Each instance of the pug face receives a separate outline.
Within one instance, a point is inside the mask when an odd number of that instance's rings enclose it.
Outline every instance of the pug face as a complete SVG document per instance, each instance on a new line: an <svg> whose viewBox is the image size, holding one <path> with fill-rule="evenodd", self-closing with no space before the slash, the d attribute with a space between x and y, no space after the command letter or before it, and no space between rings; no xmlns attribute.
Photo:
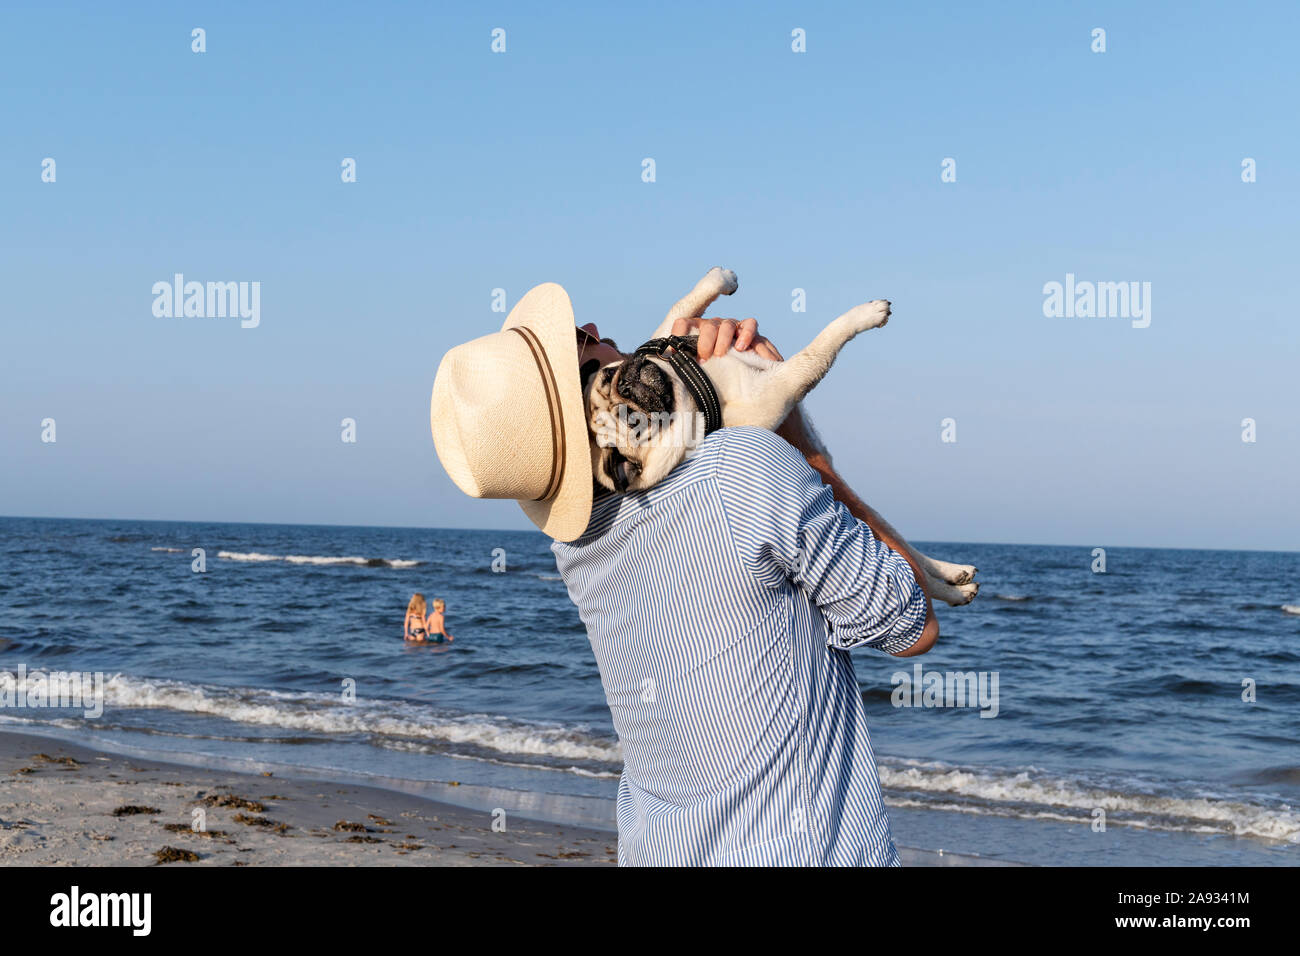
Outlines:
<svg viewBox="0 0 1300 956"><path fill-rule="evenodd" d="M694 443L698 417L696 404L668 362L656 356L632 356L592 371L584 384L594 478L603 488L620 493L648 488L658 483L683 459Z"/></svg>

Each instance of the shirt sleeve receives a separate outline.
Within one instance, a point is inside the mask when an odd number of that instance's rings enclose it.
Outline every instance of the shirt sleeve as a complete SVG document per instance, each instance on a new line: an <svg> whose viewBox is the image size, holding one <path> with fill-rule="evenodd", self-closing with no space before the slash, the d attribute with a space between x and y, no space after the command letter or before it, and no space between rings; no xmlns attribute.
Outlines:
<svg viewBox="0 0 1300 956"><path fill-rule="evenodd" d="M904 651L918 640L925 626L926 600L908 562L877 538L865 523L855 518L793 447L770 431L752 428L728 428L717 456L717 484L726 520L740 560L761 584L775 589L791 582L805 591L831 625L827 644L845 649L866 645L892 654Z"/></svg>

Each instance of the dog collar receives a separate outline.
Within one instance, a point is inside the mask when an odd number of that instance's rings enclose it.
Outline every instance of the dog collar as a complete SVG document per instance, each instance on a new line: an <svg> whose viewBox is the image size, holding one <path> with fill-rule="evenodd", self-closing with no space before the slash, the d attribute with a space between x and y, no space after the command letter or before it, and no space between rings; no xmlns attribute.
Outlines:
<svg viewBox="0 0 1300 956"><path fill-rule="evenodd" d="M722 427L721 403L713 384L694 356L697 346L697 339L673 335L651 340L638 347L634 355L655 355L665 359L676 369L684 385L705 416L705 436Z"/></svg>

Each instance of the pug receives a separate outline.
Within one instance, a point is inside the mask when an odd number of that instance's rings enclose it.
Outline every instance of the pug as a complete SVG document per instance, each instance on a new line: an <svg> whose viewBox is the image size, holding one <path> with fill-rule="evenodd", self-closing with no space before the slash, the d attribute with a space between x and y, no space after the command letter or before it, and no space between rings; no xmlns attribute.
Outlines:
<svg viewBox="0 0 1300 956"><path fill-rule="evenodd" d="M890 316L890 302L881 299L857 306L832 321L803 349L783 362L764 359L749 351L732 350L708 361L707 374L694 359L696 336L672 337L669 333L678 318L699 317L718 296L734 294L739 285L734 271L714 267L672 308L649 342L632 355L600 367L595 361L582 369L594 478L602 488L621 493L651 489L689 455L710 430L722 426L754 426L774 431L829 370L841 348L860 333L886 325ZM905 545L925 574L929 595L954 606L969 603L978 591L974 567L934 560Z"/></svg>

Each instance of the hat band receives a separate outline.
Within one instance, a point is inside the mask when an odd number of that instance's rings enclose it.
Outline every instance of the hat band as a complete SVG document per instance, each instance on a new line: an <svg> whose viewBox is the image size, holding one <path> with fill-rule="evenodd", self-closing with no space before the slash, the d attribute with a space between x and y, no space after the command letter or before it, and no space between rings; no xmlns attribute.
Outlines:
<svg viewBox="0 0 1300 956"><path fill-rule="evenodd" d="M527 344L533 356L542 379L547 400L551 426L551 434L553 453L550 479L543 494L533 500L541 501L549 499L557 493L563 476L565 461L565 437L563 417L560 411L558 387L548 358L540 341L532 330L522 326L512 326L510 330L519 334Z"/></svg>

